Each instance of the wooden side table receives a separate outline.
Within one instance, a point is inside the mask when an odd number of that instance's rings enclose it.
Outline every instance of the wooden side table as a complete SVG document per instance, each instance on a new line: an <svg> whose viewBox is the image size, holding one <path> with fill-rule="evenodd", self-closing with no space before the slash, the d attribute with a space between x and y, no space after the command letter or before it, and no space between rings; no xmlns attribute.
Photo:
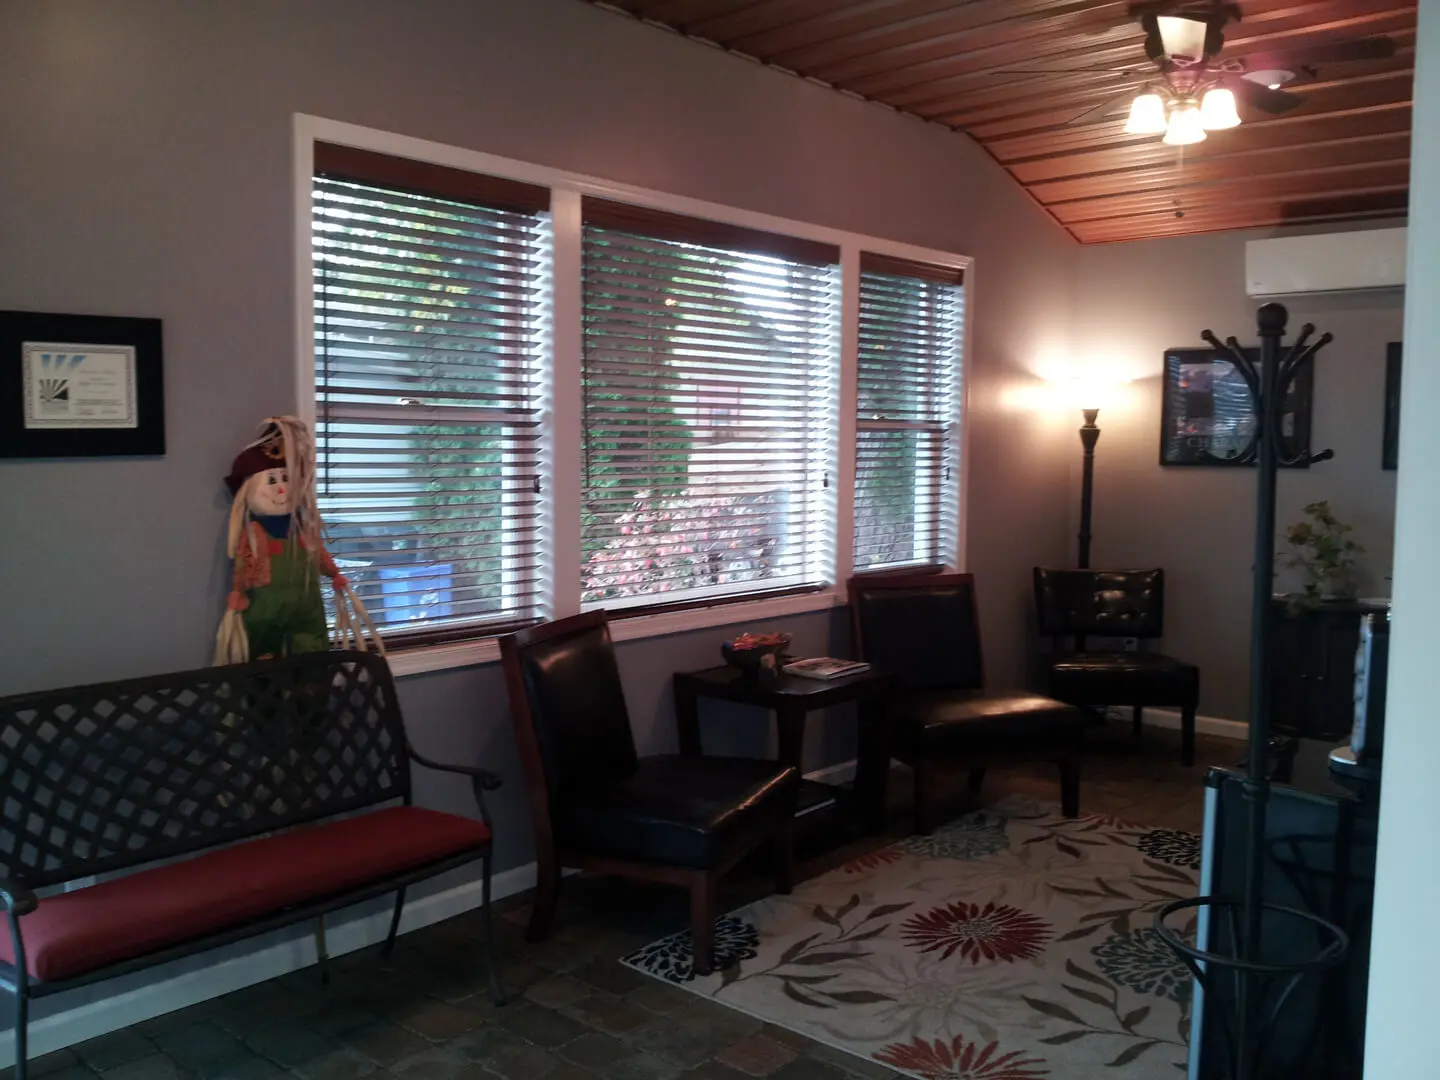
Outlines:
<svg viewBox="0 0 1440 1080"><path fill-rule="evenodd" d="M819 680L781 674L767 681L726 665L700 671L675 673L673 680L680 753L700 756L702 747L698 705L701 696L770 709L776 718L779 762L801 769L805 723L809 712L853 701L859 707L859 731L856 778L852 789L803 779L797 807L797 818L853 798L858 819L869 828L883 828L884 814L885 772L889 764L889 742L884 722L884 698L892 683L891 676L872 670L831 680Z"/></svg>

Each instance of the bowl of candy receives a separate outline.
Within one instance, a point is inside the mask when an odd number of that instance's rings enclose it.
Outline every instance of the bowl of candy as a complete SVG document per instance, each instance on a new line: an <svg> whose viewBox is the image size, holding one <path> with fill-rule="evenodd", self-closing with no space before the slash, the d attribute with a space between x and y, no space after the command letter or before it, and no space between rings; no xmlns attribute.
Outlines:
<svg viewBox="0 0 1440 1080"><path fill-rule="evenodd" d="M786 652L791 640L790 635L783 633L754 634L744 633L733 639L722 643L721 652L726 663L750 675L776 673L784 661Z"/></svg>

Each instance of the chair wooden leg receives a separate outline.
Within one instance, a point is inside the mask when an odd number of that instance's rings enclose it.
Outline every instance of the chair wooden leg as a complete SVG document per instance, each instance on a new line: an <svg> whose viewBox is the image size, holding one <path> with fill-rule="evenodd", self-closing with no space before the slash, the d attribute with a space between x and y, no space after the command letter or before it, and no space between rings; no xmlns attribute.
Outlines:
<svg viewBox="0 0 1440 1080"><path fill-rule="evenodd" d="M1143 732L1143 717L1144 707L1136 704L1133 708L1132 720L1133 726L1133 733L1136 738L1141 737Z"/></svg>
<svg viewBox="0 0 1440 1080"><path fill-rule="evenodd" d="M1197 703L1188 704L1182 711L1181 728L1182 754L1182 763L1186 766L1193 766L1195 759L1195 731Z"/></svg>
<svg viewBox="0 0 1440 1080"><path fill-rule="evenodd" d="M530 920L527 931L527 941L534 943L545 941L549 936L558 899L559 877L559 867L553 852L541 851L537 861L537 881Z"/></svg>
<svg viewBox="0 0 1440 1080"><path fill-rule="evenodd" d="M933 764L918 757L913 763L914 781L914 829L918 835L929 835L934 828L935 801L936 797L935 770Z"/></svg>
<svg viewBox="0 0 1440 1080"><path fill-rule="evenodd" d="M1078 817L1080 797L1080 758L1077 752L1061 758L1059 762L1061 781L1061 792L1062 812L1068 818Z"/></svg>
<svg viewBox="0 0 1440 1080"><path fill-rule="evenodd" d="M714 968L714 935L717 912L717 875L707 872L697 872L692 879L691 892L692 969L697 976L710 975Z"/></svg>
<svg viewBox="0 0 1440 1080"><path fill-rule="evenodd" d="M793 887L793 845L794 823L793 817L787 817L777 828L771 842L771 854L774 866L774 878L776 892L782 895L790 894Z"/></svg>

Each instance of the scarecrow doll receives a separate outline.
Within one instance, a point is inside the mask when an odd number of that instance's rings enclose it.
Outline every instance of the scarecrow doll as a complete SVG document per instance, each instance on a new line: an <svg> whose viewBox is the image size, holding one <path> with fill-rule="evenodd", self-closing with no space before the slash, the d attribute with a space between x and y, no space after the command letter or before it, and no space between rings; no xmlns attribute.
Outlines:
<svg viewBox="0 0 1440 1080"><path fill-rule="evenodd" d="M215 664L223 664L325 650L331 647L384 650L369 614L325 548L316 500L314 447L307 426L294 416L265 419L260 436L237 455L226 483L233 497L227 536L227 554L233 562L233 584L217 635ZM334 596L334 635L327 626L320 575L330 578Z"/></svg>

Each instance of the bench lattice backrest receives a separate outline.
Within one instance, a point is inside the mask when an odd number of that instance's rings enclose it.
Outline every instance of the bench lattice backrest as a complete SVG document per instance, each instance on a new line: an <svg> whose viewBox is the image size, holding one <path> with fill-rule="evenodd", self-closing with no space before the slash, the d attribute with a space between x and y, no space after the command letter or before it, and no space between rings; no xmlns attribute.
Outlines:
<svg viewBox="0 0 1440 1080"><path fill-rule="evenodd" d="M175 856L411 795L403 724L387 665L372 653L332 652L0 699L0 875L39 887Z"/></svg>

